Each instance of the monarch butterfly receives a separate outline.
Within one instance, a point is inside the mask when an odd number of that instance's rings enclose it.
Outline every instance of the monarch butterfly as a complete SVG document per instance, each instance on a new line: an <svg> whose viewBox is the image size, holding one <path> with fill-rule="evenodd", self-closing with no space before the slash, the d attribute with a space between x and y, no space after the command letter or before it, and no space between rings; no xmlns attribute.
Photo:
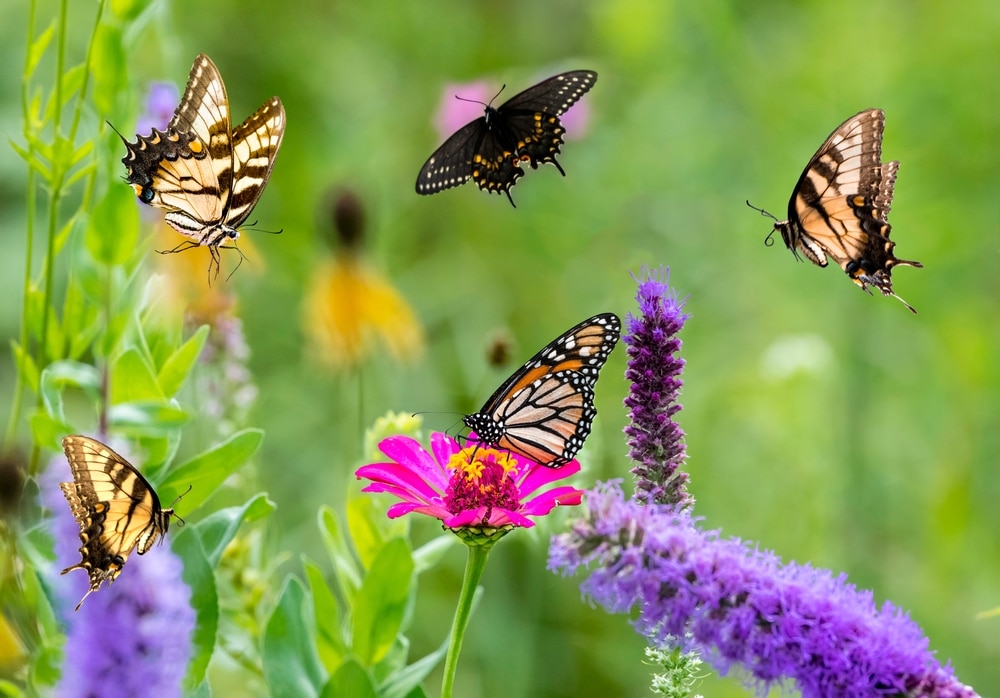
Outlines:
<svg viewBox="0 0 1000 698"><path fill-rule="evenodd" d="M477 413L468 415L462 420L478 437L480 443L499 447L549 467L560 467L574 458L589 434L597 411L594 405L594 388L600 371L620 337L621 321L615 314L605 313L587 319L553 340L504 381Z"/></svg>
<svg viewBox="0 0 1000 698"><path fill-rule="evenodd" d="M484 115L464 126L450 137L434 152L421 169L416 184L416 193L428 195L463 184L472 178L481 190L506 194L514 207L510 190L524 173L520 163L527 162L534 170L541 164L552 162L564 177L566 173L556 160L565 132L559 117L593 87L597 79L596 72L582 70L564 73L545 80L519 93L497 108L485 104Z"/></svg>
<svg viewBox="0 0 1000 698"><path fill-rule="evenodd" d="M208 56L201 54L195 58L184 94L165 132L154 128L150 136L138 136L134 145L122 137L128 153L121 159L127 170L126 179L142 202L166 210L165 221L188 240L167 252L178 252L200 246L209 248L216 277L219 270L219 248L229 241L235 242L239 237L238 227L247 219L260 197L270 176L286 125L285 111L279 98L273 96L236 129L232 128L227 94L220 72Z"/></svg>
<svg viewBox="0 0 1000 698"><path fill-rule="evenodd" d="M124 458L100 441L81 435L69 435L61 441L75 481L60 483L60 487L80 528L82 562L62 570L62 575L79 568L88 571L91 586L74 610L79 609L90 594L100 589L103 582L113 583L120 573L131 551L136 547L140 555L146 553L158 539L166 534L174 509L162 509L158 496L142 475Z"/></svg>
<svg viewBox="0 0 1000 698"><path fill-rule="evenodd" d="M896 243L889 238L891 228L888 219L899 162L881 163L881 148L885 119L883 110L869 109L852 116L836 129L810 160L793 191L788 208L788 220L780 221L762 209L754 209L775 219L774 229L797 258L801 254L820 267L827 267L827 256L832 257L858 286L869 293L867 285L875 287L885 296L894 296L915 314L915 309L892 291L891 270L896 265L922 268L922 263L895 258L893 250Z"/></svg>

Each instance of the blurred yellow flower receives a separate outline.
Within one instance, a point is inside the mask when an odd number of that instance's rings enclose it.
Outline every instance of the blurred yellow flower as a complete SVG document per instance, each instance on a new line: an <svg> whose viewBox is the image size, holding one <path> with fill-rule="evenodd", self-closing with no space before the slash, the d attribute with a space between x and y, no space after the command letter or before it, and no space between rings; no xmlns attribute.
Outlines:
<svg viewBox="0 0 1000 698"><path fill-rule="evenodd" d="M320 262L314 271L305 301L303 319L305 332L310 344L310 351L318 362L334 370L343 370L357 366L379 345L383 345L396 360L413 361L423 353L423 331L408 303L389 281L365 262L361 254L364 238L365 212L360 198L348 189L337 189L331 193L329 201L337 256Z"/></svg>

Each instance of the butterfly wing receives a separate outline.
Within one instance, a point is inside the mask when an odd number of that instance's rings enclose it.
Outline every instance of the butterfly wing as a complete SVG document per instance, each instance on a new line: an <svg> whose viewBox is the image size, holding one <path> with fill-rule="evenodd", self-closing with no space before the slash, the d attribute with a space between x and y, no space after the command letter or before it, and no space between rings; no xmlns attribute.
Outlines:
<svg viewBox="0 0 1000 698"><path fill-rule="evenodd" d="M796 254L800 253L819 266L826 266L828 256L836 261L855 283L865 291L870 283L885 295L893 295L890 270L897 265L923 267L921 263L895 258L893 250L895 242L889 239L891 227L887 219L892 200L898 162L881 163L881 147L885 113L877 109L870 109L853 116L836 129L809 162L794 190L789 205L789 219L775 224L787 247Z"/></svg>
<svg viewBox="0 0 1000 698"><path fill-rule="evenodd" d="M593 389L600 371L620 337L621 323L617 315L606 313L585 320L553 340L504 381L478 412L467 416L463 422L485 443L499 446L551 467L558 467L575 457L589 432L596 413L593 403Z"/></svg>
<svg viewBox="0 0 1000 698"><path fill-rule="evenodd" d="M62 570L63 575L77 568L88 572L91 584L88 594L99 589L104 580L111 584L120 573L131 551L136 548L143 555L167 530L172 509L162 510L155 492L146 480L127 460L99 441L80 435L64 437L62 444L73 475L73 481L59 484L80 527L82 562Z"/></svg>
<svg viewBox="0 0 1000 698"><path fill-rule="evenodd" d="M285 111L279 98L273 97L233 131L231 140L233 161L232 175L232 191L225 214L225 225L235 228L242 224L253 210L269 179L284 133L286 121Z"/></svg>

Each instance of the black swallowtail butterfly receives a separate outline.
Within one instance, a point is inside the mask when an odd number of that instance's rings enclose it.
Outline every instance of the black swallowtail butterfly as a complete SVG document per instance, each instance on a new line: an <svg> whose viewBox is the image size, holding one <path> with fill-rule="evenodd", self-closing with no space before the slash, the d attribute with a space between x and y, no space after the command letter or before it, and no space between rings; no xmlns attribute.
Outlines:
<svg viewBox="0 0 1000 698"><path fill-rule="evenodd" d="M513 206L510 190L524 173L520 163L527 162L534 170L541 164L552 162L565 177L565 172L556 160L565 132L559 117L596 84L597 74L592 71L573 71L551 77L516 95L496 109L487 103L483 116L462 127L439 147L421 168L416 184L416 193L428 195L463 184L472 178L480 189L490 192L505 193Z"/></svg>

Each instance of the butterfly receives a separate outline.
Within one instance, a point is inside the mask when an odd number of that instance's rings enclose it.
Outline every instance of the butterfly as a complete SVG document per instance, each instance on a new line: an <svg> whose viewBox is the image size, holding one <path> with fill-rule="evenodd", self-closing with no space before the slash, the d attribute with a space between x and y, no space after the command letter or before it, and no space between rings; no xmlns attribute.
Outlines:
<svg viewBox="0 0 1000 698"><path fill-rule="evenodd" d="M162 509L156 493L145 478L124 458L100 441L81 435L69 435L61 441L75 481L60 483L60 487L80 528L82 562L62 570L62 575L79 568L89 573L90 588L76 607L80 608L90 593L99 590L103 582L113 583L120 573L131 551L137 548L139 555L146 553L158 539L166 534L172 516L176 516L172 508Z"/></svg>
<svg viewBox="0 0 1000 698"><path fill-rule="evenodd" d="M240 238L238 228L249 216L267 184L285 131L286 117L281 100L274 96L234 130L231 125L229 104L224 83L218 69L208 56L201 54L195 59L184 94L165 132L154 128L149 136L138 135L134 145L122 137L128 153L121 159L127 170L127 179L141 202L166 210L165 221L188 240L163 253L178 252L205 245L210 250L216 277L219 269L219 248Z"/></svg>
<svg viewBox="0 0 1000 698"><path fill-rule="evenodd" d="M592 71L573 71L551 77L516 95L497 108L486 103L483 116L462 127L434 152L421 169L416 182L416 193L427 196L462 184L472 178L481 190L506 194L514 207L510 190L525 173L520 164L527 162L534 170L541 164L552 162L564 177L566 173L556 160L566 132L558 118L594 86L598 75Z"/></svg>
<svg viewBox="0 0 1000 698"><path fill-rule="evenodd" d="M788 220L781 221L765 211L752 207L775 220L774 229L797 258L801 254L820 267L827 267L827 256L832 257L858 286L870 294L868 285L875 287L885 296L894 296L915 314L915 309L892 291L891 273L894 265L922 268L922 263L895 258L893 250L896 243L889 238L891 226L887 221L899 162L881 163L881 148L885 119L883 110L869 109L854 115L838 127L810 160L793 191L788 208Z"/></svg>
<svg viewBox="0 0 1000 698"><path fill-rule="evenodd" d="M588 318L562 334L538 352L500 386L477 413L467 415L462 421L476 434L480 443L499 447L544 465L557 468L572 460L579 451L590 432L596 413L594 405L594 389L599 373L620 338L621 320L611 312Z"/></svg>

